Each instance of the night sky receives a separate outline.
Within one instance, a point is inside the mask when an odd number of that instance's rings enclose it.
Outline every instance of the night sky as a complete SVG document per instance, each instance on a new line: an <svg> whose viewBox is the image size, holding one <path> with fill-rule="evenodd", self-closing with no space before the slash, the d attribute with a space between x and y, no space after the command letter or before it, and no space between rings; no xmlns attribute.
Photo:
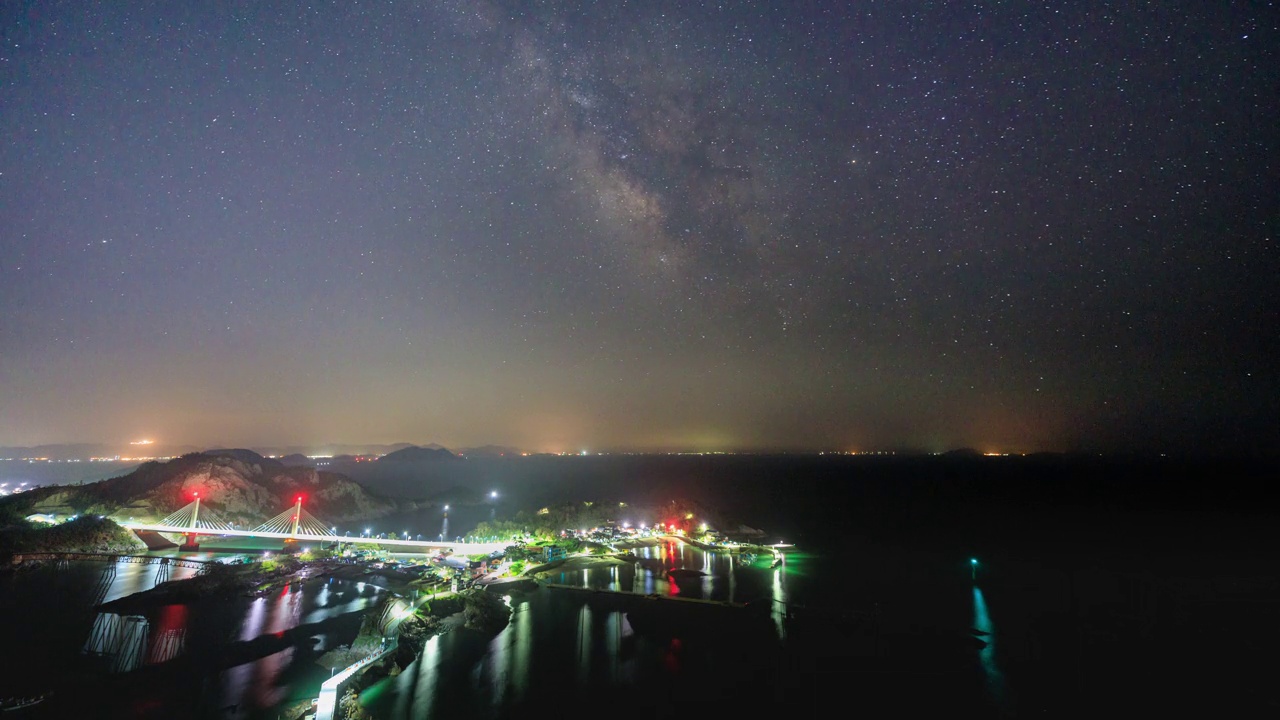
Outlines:
<svg viewBox="0 0 1280 720"><path fill-rule="evenodd" d="M342 442L501 443L538 451L667 450L1174 450L1273 452L1280 444L1280 251L1280 11L1270 3L1214 3L632 2L446 2L108 2L3 2L0 20L0 445L151 439L202 446Z"/></svg>

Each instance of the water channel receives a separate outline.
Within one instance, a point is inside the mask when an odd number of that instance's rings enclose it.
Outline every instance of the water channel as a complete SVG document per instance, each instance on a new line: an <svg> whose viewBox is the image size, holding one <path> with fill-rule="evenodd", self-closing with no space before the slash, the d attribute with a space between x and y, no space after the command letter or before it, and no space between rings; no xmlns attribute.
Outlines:
<svg viewBox="0 0 1280 720"><path fill-rule="evenodd" d="M29 717L58 717L90 707L96 717L214 717L231 719L276 718L277 707L317 695L320 683L333 672L316 662L326 652L354 640L366 609L378 603L384 591L378 584L327 579L293 584L266 597L223 597L152 608L139 615L120 616L95 610L97 605L153 588L158 580L182 580L198 571L174 565L74 561L60 566L53 564L0 577L0 644L10 656L9 671L0 675L0 698L51 692L50 700L28 712ZM180 557L209 561L210 553L183 553Z"/></svg>

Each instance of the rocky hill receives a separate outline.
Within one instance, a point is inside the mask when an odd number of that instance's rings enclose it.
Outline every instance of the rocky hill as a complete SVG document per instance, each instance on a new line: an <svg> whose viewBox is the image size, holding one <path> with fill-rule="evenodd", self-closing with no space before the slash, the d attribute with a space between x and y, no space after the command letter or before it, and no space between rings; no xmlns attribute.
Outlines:
<svg viewBox="0 0 1280 720"><path fill-rule="evenodd" d="M291 467L248 450L218 450L186 455L168 462L149 462L127 475L86 485L45 487L5 499L9 512L38 513L122 515L140 519L159 519L190 502L198 491L204 505L228 521L256 525L287 509L298 495L304 496L304 508L317 517L336 523L378 517L405 508L395 501L372 495L360 484L341 474L322 472L310 467Z"/></svg>

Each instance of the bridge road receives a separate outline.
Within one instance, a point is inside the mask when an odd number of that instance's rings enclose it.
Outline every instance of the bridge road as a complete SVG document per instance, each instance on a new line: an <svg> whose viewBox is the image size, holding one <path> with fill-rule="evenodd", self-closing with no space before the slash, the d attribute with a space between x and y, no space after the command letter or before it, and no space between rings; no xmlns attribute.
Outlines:
<svg viewBox="0 0 1280 720"><path fill-rule="evenodd" d="M505 549L509 543L503 542L475 543L389 538L372 538L256 530L210 529L128 521L118 521L124 528L184 535L195 535L262 538L318 542L374 544L394 549L401 548L406 552L424 552L448 550L455 554L468 555L486 554Z"/></svg>

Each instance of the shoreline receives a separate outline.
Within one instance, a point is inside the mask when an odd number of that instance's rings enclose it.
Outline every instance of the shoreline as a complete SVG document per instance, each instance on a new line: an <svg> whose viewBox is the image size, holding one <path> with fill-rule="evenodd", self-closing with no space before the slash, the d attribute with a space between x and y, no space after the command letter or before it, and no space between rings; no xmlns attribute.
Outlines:
<svg viewBox="0 0 1280 720"><path fill-rule="evenodd" d="M526 570L521 577L525 577L544 580L554 574L567 571L572 571L626 564L625 561L613 555L605 556L576 556L543 564Z"/></svg>

